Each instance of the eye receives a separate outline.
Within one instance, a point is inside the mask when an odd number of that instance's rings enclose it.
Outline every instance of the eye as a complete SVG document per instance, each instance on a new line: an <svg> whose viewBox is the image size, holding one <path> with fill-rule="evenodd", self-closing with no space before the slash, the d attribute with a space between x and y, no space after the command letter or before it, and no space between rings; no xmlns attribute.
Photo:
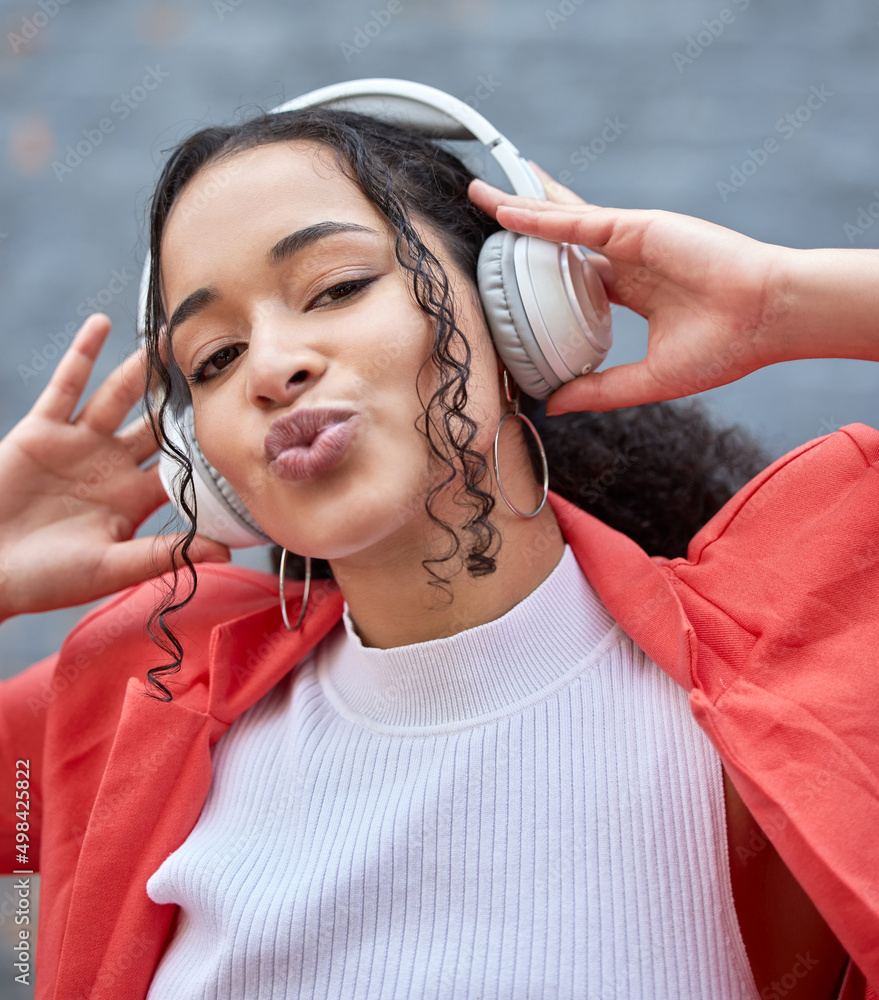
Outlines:
<svg viewBox="0 0 879 1000"><path fill-rule="evenodd" d="M200 364L196 368L191 374L187 376L187 380L192 386L211 380L240 355L241 351L237 345L229 345L216 352ZM217 369L217 373L204 377L205 370L211 365Z"/></svg>
<svg viewBox="0 0 879 1000"><path fill-rule="evenodd" d="M313 307L323 299L328 297L333 302L340 301L347 298L351 298L359 292L363 290L376 279L373 277L364 279L350 280L335 285L325 290L321 293L310 303L309 308Z"/></svg>

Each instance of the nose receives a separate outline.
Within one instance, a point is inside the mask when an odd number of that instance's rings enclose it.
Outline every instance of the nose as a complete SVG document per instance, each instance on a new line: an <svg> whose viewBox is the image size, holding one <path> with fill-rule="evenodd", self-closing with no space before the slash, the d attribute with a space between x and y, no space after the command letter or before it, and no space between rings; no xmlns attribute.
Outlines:
<svg viewBox="0 0 879 1000"><path fill-rule="evenodd" d="M247 350L246 373L246 388L248 399L259 407L287 406L317 383L326 370L328 360L316 347L304 342L302 329L297 331L295 322L289 314L277 309L263 309L252 323L250 339Z"/></svg>

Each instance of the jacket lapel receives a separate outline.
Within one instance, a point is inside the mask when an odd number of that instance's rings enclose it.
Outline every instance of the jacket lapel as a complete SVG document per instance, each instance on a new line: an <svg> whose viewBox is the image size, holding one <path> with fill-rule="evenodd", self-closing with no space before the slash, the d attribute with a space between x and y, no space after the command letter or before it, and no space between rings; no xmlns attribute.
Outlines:
<svg viewBox="0 0 879 1000"><path fill-rule="evenodd" d="M554 493L550 493L549 498L556 517L585 575L612 616L637 645L684 689L689 692L695 683L696 650L695 635L668 576L661 567L664 561L652 558L634 541Z"/></svg>

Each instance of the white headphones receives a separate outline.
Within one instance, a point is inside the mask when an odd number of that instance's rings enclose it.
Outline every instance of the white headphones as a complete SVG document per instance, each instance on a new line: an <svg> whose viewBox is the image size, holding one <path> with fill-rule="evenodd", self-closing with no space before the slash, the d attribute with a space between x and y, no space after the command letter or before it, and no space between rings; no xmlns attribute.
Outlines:
<svg viewBox="0 0 879 1000"><path fill-rule="evenodd" d="M567 381L596 369L604 360L612 343L610 307L600 278L579 246L554 243L502 230L488 237L479 255L477 277L479 293L496 349L516 382L530 397L545 398ZM545 199L541 181L513 144L469 105L448 94L423 84L393 79L363 79L317 89L273 109L272 113L322 106L358 112L423 132L436 139L480 141L497 161L517 194ZM192 461L198 532L234 548L272 543L230 485L206 460L195 439L191 405L180 413L180 425L165 427L166 436ZM160 458L160 477L172 502L183 515L178 495L182 467L163 452ZM145 325L149 264L147 260L140 287L139 318L141 331Z"/></svg>

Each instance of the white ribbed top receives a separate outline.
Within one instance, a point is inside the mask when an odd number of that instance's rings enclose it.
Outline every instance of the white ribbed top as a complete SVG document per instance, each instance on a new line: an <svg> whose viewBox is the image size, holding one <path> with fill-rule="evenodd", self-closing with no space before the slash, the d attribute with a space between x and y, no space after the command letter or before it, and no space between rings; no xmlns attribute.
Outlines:
<svg viewBox="0 0 879 1000"><path fill-rule="evenodd" d="M213 782L195 829L146 884L151 899L182 906L176 932L155 973L148 1000L224 998L322 1000L758 1000L731 899L721 763L689 713L687 696L611 621L567 546L560 564L534 592L500 619L443 639L385 650L362 647L349 614L299 667L235 722L213 750Z"/></svg>

